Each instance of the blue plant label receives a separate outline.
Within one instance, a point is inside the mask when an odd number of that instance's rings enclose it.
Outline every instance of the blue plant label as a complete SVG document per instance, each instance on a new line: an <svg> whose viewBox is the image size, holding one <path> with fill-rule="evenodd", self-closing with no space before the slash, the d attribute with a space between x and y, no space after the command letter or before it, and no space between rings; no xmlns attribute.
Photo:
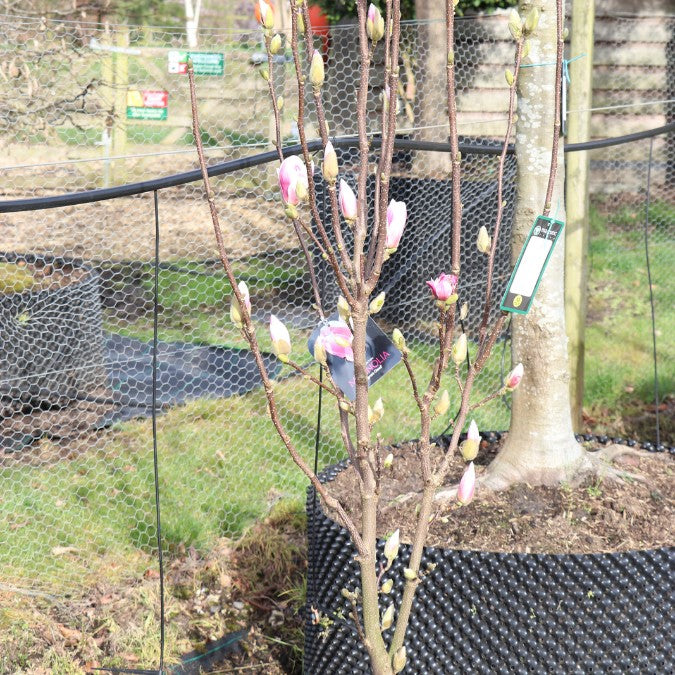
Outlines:
<svg viewBox="0 0 675 675"><path fill-rule="evenodd" d="M316 343L319 339L326 352L328 368L335 383L349 400L354 400L356 396L352 345L353 336L350 326L340 319L339 314L335 313L319 324L313 331L308 340L309 353L313 356ZM402 355L389 338L370 317L366 327L366 355L369 387L382 377L401 361Z"/></svg>
<svg viewBox="0 0 675 675"><path fill-rule="evenodd" d="M502 310L526 315L529 310L556 243L564 227L564 223L544 216L538 216L533 225L522 249L509 281L500 306Z"/></svg>

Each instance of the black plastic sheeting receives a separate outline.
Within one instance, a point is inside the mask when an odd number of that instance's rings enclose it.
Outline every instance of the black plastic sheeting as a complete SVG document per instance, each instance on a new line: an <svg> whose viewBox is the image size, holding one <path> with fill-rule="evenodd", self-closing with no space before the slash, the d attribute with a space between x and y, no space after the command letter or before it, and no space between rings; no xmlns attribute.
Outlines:
<svg viewBox="0 0 675 675"><path fill-rule="evenodd" d="M477 673L670 673L675 671L673 648L673 574L675 562L674 548L607 554L554 555L540 554L502 554L431 548L425 549L420 570L424 571L428 562L437 564L418 587L406 640L408 661L404 673L426 674ZM334 621L325 638L318 636L323 628L313 623L310 611L307 619L304 658L305 674L369 674L368 657L349 618L350 604L341 596L341 588L356 589L359 577L355 553L347 532L324 514L319 505L314 513L314 492L310 488L308 500L309 563L308 572L308 607L313 606ZM409 559L410 547L402 544L399 556L385 577L394 579L394 587L388 598L399 607L404 583L403 571ZM331 480L346 466L345 462L325 470L320 476L323 483ZM384 633L386 643L393 635L392 628ZM377 547L382 560L383 541Z"/></svg>
<svg viewBox="0 0 675 675"><path fill-rule="evenodd" d="M97 337L103 357L99 361L102 385L85 392L73 392L71 398L22 404L16 411L9 410L0 419L0 451L7 453L20 452L42 438L65 441L87 429L94 431L108 427L117 422L152 415L153 353L152 343L116 334L101 334ZM157 412L198 399L224 398L246 393L263 385L252 353L248 350L180 342L159 342L157 357ZM262 354L270 378L278 377L282 364L272 354Z"/></svg>
<svg viewBox="0 0 675 675"><path fill-rule="evenodd" d="M185 403L200 398L223 398L248 392L262 384L254 358L250 351L224 347L180 342L159 342L157 357L157 402L160 409ZM108 334L106 342L108 381L114 400L119 407L102 420L103 425L140 416L150 416L152 412L152 343L116 334ZM264 354L263 358L270 377L276 377L282 364L272 355Z"/></svg>

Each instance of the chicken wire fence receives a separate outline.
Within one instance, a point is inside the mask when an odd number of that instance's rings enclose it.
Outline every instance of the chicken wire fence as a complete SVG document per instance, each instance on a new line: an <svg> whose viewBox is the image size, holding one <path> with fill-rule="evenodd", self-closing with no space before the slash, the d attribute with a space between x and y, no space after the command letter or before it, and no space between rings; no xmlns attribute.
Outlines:
<svg viewBox="0 0 675 675"><path fill-rule="evenodd" d="M155 398L164 549L172 555L190 546L207 551L219 537L235 535L279 499L304 495L306 483L272 429L255 366L228 314L230 287L220 266L201 184L195 181L113 199L2 215L3 240L0 267L0 370L0 485L0 590L37 589L57 594L80 592L102 574L121 583L153 565L156 543L152 416ZM179 73L185 38L179 33L139 27L110 27L14 19L1 21L1 113L3 200L39 197L145 180L194 168L186 75ZM273 357L264 324L273 312L289 326L296 360L313 368L305 342L316 323L304 260L280 206L274 161L263 162L251 157L271 147L266 82L256 73L264 60L259 33L227 34L210 31L200 34L199 51L223 56L192 57L208 73L196 78L208 162L243 160L213 181L225 239L239 278L248 284L256 323L285 425L304 457L313 460L318 396L314 385L287 372ZM618 303L635 267L645 293L635 307L638 351L650 355L655 335L661 401L672 379L672 276L675 146L671 133L590 152L592 201L601 222L591 243L592 266L603 260L602 276L590 276L600 307L590 320L611 331L611 301ZM459 21L457 60L462 140L474 148L463 161L464 235L460 300L471 307L465 330L472 339L482 295L485 261L473 244L481 224L491 229L496 206L496 146L505 127L506 93L502 72L511 55L504 16ZM447 268L451 203L446 154L401 144L395 152L391 196L408 204L409 222L395 261L386 267L380 284L388 299L377 321L386 333L398 326L405 334L420 371L430 363L434 316L424 281ZM442 88L431 80L441 24L408 24L403 26L399 126L404 141L446 140ZM635 82L651 76L643 107L618 108L595 122L617 134L664 124L673 104L646 105L647 101L672 99L672 78L661 65L619 67L616 87L605 92L607 106L636 103ZM332 135L354 134L354 74L358 64L353 27L345 26L316 37L326 59L325 101ZM416 436L416 416L403 369L395 369L373 387L385 401L382 435L396 441ZM514 201L515 162L508 156L505 175L507 214L497 262L498 294L510 270L508 239ZM333 409L324 401L319 467L344 457ZM295 142L293 76L285 56L274 70L286 102L282 132L287 143ZM489 394L512 364L505 333L476 388ZM508 402L495 401L476 413L480 429L505 429L509 420ZM662 46L670 43L674 22L661 21L643 36ZM337 144L344 179L355 177L354 154L347 143ZM371 131L376 134L381 92L373 84L368 101ZM327 307L337 295L319 261L317 269ZM616 36L635 29L626 19L616 19ZM587 370L605 355L589 355ZM652 330L649 301L653 301L656 329ZM326 207L317 173L320 207Z"/></svg>

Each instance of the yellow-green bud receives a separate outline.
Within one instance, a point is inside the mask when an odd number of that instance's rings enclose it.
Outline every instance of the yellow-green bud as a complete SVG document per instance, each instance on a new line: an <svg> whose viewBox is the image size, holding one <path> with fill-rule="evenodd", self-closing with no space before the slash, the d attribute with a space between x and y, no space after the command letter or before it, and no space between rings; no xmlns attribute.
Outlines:
<svg viewBox="0 0 675 675"><path fill-rule="evenodd" d="M351 408L350 404L346 401L344 400L340 400L339 405L340 409L344 411L344 412L348 412L352 409Z"/></svg>
<svg viewBox="0 0 675 675"><path fill-rule="evenodd" d="M468 314L469 308L468 302L464 302L461 307L460 310L459 317L461 321L463 321L467 318Z"/></svg>
<svg viewBox="0 0 675 675"><path fill-rule="evenodd" d="M381 626L383 631L389 629L393 623L394 615L394 606L392 603L385 611L382 616Z"/></svg>
<svg viewBox="0 0 675 675"><path fill-rule="evenodd" d="M524 30L526 34L532 33L537 27L539 19L539 11L536 7L532 7L528 13L525 19L524 26Z"/></svg>
<svg viewBox="0 0 675 675"><path fill-rule="evenodd" d="M385 594L389 594L391 591L393 587L393 579L390 578L382 582L381 588L381 592Z"/></svg>
<svg viewBox="0 0 675 675"><path fill-rule="evenodd" d="M369 424L373 425L381 420L384 414L384 408L382 399L380 396L375 403L372 408L369 405L368 410L368 418Z"/></svg>
<svg viewBox="0 0 675 675"><path fill-rule="evenodd" d="M337 306L337 310L340 317L345 323L348 323L351 315L351 309L347 300L341 295L340 295L338 299Z"/></svg>
<svg viewBox="0 0 675 675"><path fill-rule="evenodd" d="M463 332L457 339L454 344L452 348L452 358L454 362L457 366L461 365L465 361L467 354L467 340L466 336Z"/></svg>
<svg viewBox="0 0 675 675"><path fill-rule="evenodd" d="M439 416L444 415L448 410L450 406L450 397L446 388L442 393L439 399L436 403L434 407L434 412Z"/></svg>
<svg viewBox="0 0 675 675"><path fill-rule="evenodd" d="M297 22L298 32L300 33L304 33L305 29L304 18L302 14L298 12Z"/></svg>
<svg viewBox="0 0 675 675"><path fill-rule="evenodd" d="M337 155L330 140L325 146L322 168L323 175L326 181L332 184L335 182L339 172L338 165Z"/></svg>
<svg viewBox="0 0 675 675"><path fill-rule="evenodd" d="M453 65L454 63L455 58L454 57L454 51L450 50L449 49L447 56L447 61L448 65Z"/></svg>
<svg viewBox="0 0 675 675"><path fill-rule="evenodd" d="M418 577L417 576L416 572L410 568L405 568L404 571L404 577L408 580L414 580Z"/></svg>
<svg viewBox="0 0 675 675"><path fill-rule="evenodd" d="M518 12L516 9L512 9L509 15L509 19L508 26L510 32L512 36L515 40L519 40L522 35L522 21Z"/></svg>
<svg viewBox="0 0 675 675"><path fill-rule="evenodd" d="M376 296L369 304L369 310L370 314L377 314L382 308L384 304L385 298L385 292L383 291Z"/></svg>
<svg viewBox="0 0 675 675"><path fill-rule="evenodd" d="M396 652L393 657L392 662L392 668L395 674L401 672L405 667L407 659L405 647L400 647Z"/></svg>
<svg viewBox="0 0 675 675"><path fill-rule="evenodd" d="M277 99L277 107L280 112L283 108L284 104L284 98L283 96L279 96Z"/></svg>
<svg viewBox="0 0 675 675"><path fill-rule="evenodd" d="M281 50L282 46L282 39L281 35L277 33L270 41L269 47L271 54L277 54Z"/></svg>
<svg viewBox="0 0 675 675"><path fill-rule="evenodd" d="M393 464L393 453L389 453L385 458L383 462L383 467L386 469L390 469Z"/></svg>
<svg viewBox="0 0 675 675"><path fill-rule="evenodd" d="M524 59L529 55L531 47L531 44L529 40L525 40L523 45L522 56L521 58Z"/></svg>
<svg viewBox="0 0 675 675"><path fill-rule="evenodd" d="M312 57L310 68L310 81L314 87L321 87L325 78L324 65L323 58L318 50L315 50Z"/></svg>
<svg viewBox="0 0 675 675"><path fill-rule="evenodd" d="M506 81L509 86L512 86L514 82L514 76L510 69L506 69L505 72L505 77Z"/></svg>
<svg viewBox="0 0 675 675"><path fill-rule="evenodd" d="M407 353L406 343L405 339L401 331L397 328L395 328L392 333L392 341L395 346L403 353Z"/></svg>
<svg viewBox="0 0 675 675"><path fill-rule="evenodd" d="M309 196L308 191L306 185L301 181L296 182L296 194L299 200L303 202L307 201Z"/></svg>
<svg viewBox="0 0 675 675"><path fill-rule="evenodd" d="M297 219L298 217L298 211L296 206L291 204L287 204L285 208L285 213L288 218L292 220Z"/></svg>

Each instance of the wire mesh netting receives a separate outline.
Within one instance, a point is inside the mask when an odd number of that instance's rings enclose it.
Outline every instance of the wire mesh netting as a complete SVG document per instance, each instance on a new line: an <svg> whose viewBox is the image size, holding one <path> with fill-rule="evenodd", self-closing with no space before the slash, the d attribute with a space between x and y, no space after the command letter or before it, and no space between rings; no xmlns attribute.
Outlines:
<svg viewBox="0 0 675 675"><path fill-rule="evenodd" d="M207 551L219 537L235 535L279 499L302 497L306 484L270 425L256 367L228 314L230 287L220 265L200 182L158 192L159 239L152 193L41 211L3 214L0 259L0 453L0 587L78 594L104 572L110 579L131 579L153 564L156 542L152 439L154 315L157 311L157 435L164 544L169 554L190 546ZM24 198L106 187L195 168L185 63L185 36L178 31L13 18L0 19L0 68L3 199ZM587 375L593 392L653 387L651 298L655 307L660 406L672 390L672 267L675 202L675 140L670 134L591 152L592 233ZM273 313L289 326L296 361L312 367L305 342L317 322L303 256L279 202L275 162L244 167L212 181L226 241L238 277L249 285L255 319L286 427L305 459L313 459L317 411L316 387L283 369L273 357L265 325ZM380 285L388 300L377 322L388 334L396 326L406 334L416 370L429 371L435 316L423 281L448 270L451 199L446 152L398 149L395 156L390 196L407 203L409 222L394 265L386 267ZM229 34L201 32L195 64L204 142L209 163L245 157L272 148L267 84L258 73L266 62L259 32ZM672 45L675 21L608 18L603 27L596 100L603 106L632 106L595 113L593 135L602 137L652 128L673 119L673 103L646 104L673 98ZM461 140L483 147L498 144L506 127L507 91L502 72L513 56L504 14L459 22L457 56ZM402 138L446 141L445 93L438 83L445 62L436 63L444 27L433 22L403 25L398 124ZM465 331L474 338L482 295L485 260L473 243L481 225L491 228L496 210L497 156L470 152L463 160L464 235L460 300L471 307ZM355 86L358 57L354 27L347 24L315 37L326 61L325 102L331 135L355 134ZM418 434L413 402L402 367L374 385L373 396L384 398L386 413L380 432L398 442ZM297 92L287 51L274 64L275 85L284 99L282 137L289 144L297 141ZM509 231L515 197L515 161L509 156L505 174L507 213L497 264L498 294L510 271ZM324 402L319 466L344 458L334 407ZM503 336L477 390L489 394L511 365L508 335ZM507 429L509 406L496 400L476 414L480 429ZM370 132L377 135L382 102L376 59L368 103ZM617 66L636 38L656 58ZM357 168L352 150L340 150L342 177L353 183ZM338 294L318 261L325 305L332 307ZM614 307L629 300L633 304L631 325ZM308 137L317 136L310 105ZM637 365L644 377L629 381ZM326 206L317 171L320 205ZM658 440L673 443L666 429Z"/></svg>

